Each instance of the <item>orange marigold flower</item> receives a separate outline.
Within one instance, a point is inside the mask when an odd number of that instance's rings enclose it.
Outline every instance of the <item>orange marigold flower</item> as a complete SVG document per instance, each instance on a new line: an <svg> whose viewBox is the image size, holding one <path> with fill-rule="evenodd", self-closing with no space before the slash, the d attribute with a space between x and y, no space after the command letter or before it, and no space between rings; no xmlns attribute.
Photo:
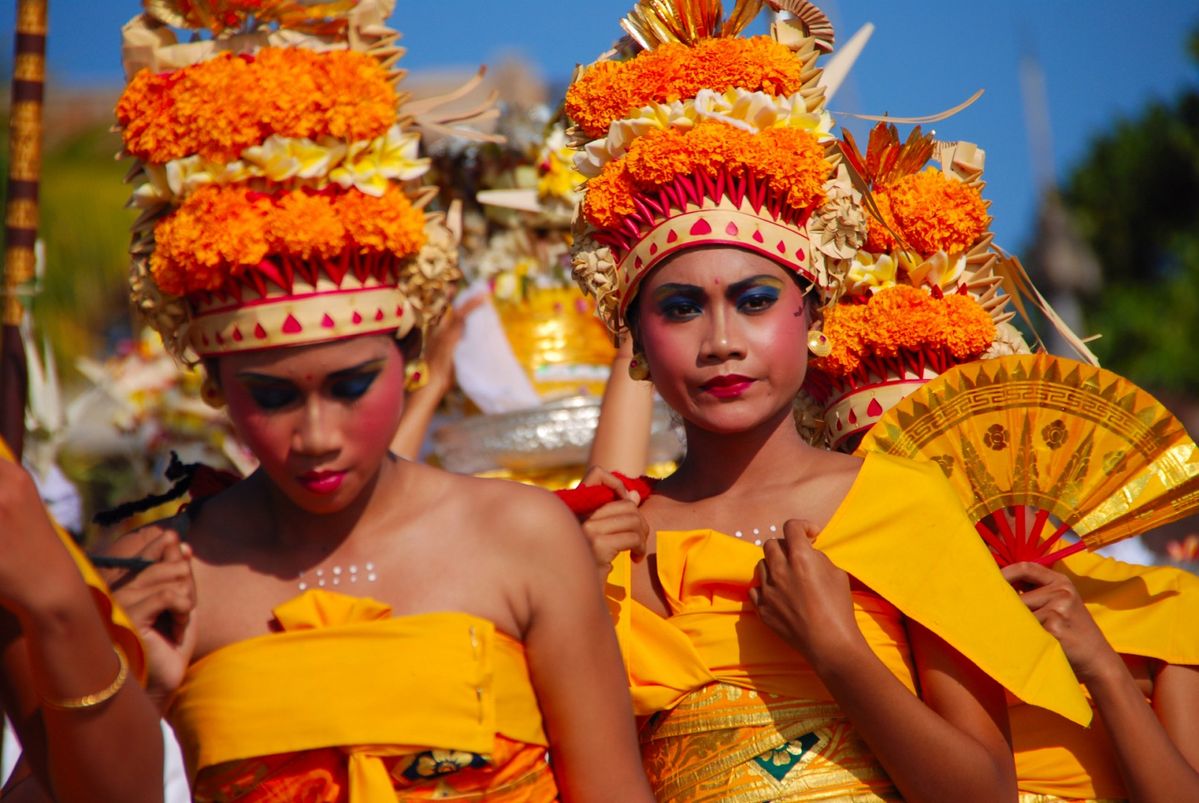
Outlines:
<svg viewBox="0 0 1199 803"><path fill-rule="evenodd" d="M943 336L944 318L937 309L935 300L922 290L908 285L897 285L883 290L873 296L867 306L870 322L869 351L879 357L888 358L896 356L901 350L918 350L940 340Z"/></svg>
<svg viewBox="0 0 1199 803"><path fill-rule="evenodd" d="M930 169L901 178L887 190L891 211L900 233L910 247L924 258L942 250L949 253L959 252L968 248L984 235L990 222L979 187L950 178L935 168Z"/></svg>
<svg viewBox="0 0 1199 803"><path fill-rule="evenodd" d="M390 186L380 199L351 189L339 197L338 210L351 243L357 247L360 253L377 252L389 252L401 257L416 253L426 242L424 212L412 206L408 197L398 187Z"/></svg>
<svg viewBox="0 0 1199 803"><path fill-rule="evenodd" d="M823 329L832 347L831 355L814 361L815 366L834 378L847 376L858 370L865 355L888 361L903 353L946 350L956 360L973 359L984 353L995 339L996 328L989 314L970 297L956 294L937 299L920 289L905 284L884 289L873 295L867 303L842 302L825 311Z"/></svg>
<svg viewBox="0 0 1199 803"><path fill-rule="evenodd" d="M944 298L944 308L946 315L945 346L953 357L960 360L974 359L984 353L996 339L997 333L996 326L989 313L973 299L966 295L953 294Z"/></svg>
<svg viewBox="0 0 1199 803"><path fill-rule="evenodd" d="M304 260L331 257L342 252L346 246L346 229L334 207L334 195L301 192L288 192L274 204L270 222L271 228L267 233L271 253L289 254Z"/></svg>
<svg viewBox="0 0 1199 803"><path fill-rule="evenodd" d="M589 67L567 91L565 108L568 115L591 138L603 137L611 123L650 103L689 99L705 88L718 92L739 88L781 96L794 95L802 86L803 65L790 49L766 36L748 38L728 37L706 39L692 46L675 43L666 43L623 62L605 61Z"/></svg>
<svg viewBox="0 0 1199 803"><path fill-rule="evenodd" d="M867 304L841 303L826 309L824 313L823 331L831 348L830 354L825 357L815 359L813 363L817 368L835 377L845 376L856 370L859 365L868 327L867 316Z"/></svg>
<svg viewBox="0 0 1199 803"><path fill-rule="evenodd" d="M292 138L330 136L345 141L367 140L383 134L396 120L397 93L385 68L373 57L354 51L314 51L302 48L264 48L251 58L224 52L211 59L170 73L138 72L117 103L116 114L128 152L154 165L196 154L223 164L238 158L245 148L258 144L272 134Z"/></svg>
<svg viewBox="0 0 1199 803"><path fill-rule="evenodd" d="M247 189L244 185L208 185L197 190L176 210L157 224L150 270L162 291L175 295L218 290L271 255L285 255L303 260L331 259L354 247L361 253L389 253L401 259L416 253L425 244L424 215L399 188L392 187L381 197L369 196L353 188L344 192L316 193L302 188L270 196Z"/></svg>
<svg viewBox="0 0 1199 803"><path fill-rule="evenodd" d="M829 166L824 157L824 146L817 138L807 131L791 128L772 128L762 132L757 139L763 153L752 167L759 175L770 179L773 185L787 192L787 200L790 206L796 209L805 209L822 201L824 184L829 175Z"/></svg>
<svg viewBox="0 0 1199 803"><path fill-rule="evenodd" d="M230 274L230 267L258 263L268 254L267 225L273 206L268 198L248 192L244 187L211 185L199 189L175 212L162 220L155 227L155 249L151 257L151 270L156 282L165 293L181 295L201 290L216 290L226 282Z"/></svg>
<svg viewBox="0 0 1199 803"><path fill-rule="evenodd" d="M583 208L586 219L595 227L605 229L617 227L622 219L636 211L633 199L636 194L668 183L679 176L702 175L715 177L722 168L738 178L750 173L785 195L792 208L807 209L823 200L823 187L830 171L823 146L813 133L799 129L770 129L756 134L715 121L704 121L687 130L670 128L651 131L633 141L625 155L606 164L600 174L588 182Z"/></svg>
<svg viewBox="0 0 1199 803"><path fill-rule="evenodd" d="M585 216L597 228L604 229L617 227L620 220L636 211L632 200L637 190L627 170L621 165L619 169L605 170L599 175L589 180L583 204Z"/></svg>

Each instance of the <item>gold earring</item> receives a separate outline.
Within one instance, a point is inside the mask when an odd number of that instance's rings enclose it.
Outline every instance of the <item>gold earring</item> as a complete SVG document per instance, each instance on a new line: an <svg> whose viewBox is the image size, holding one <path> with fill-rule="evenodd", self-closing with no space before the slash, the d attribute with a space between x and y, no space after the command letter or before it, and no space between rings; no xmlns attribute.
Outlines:
<svg viewBox="0 0 1199 803"><path fill-rule="evenodd" d="M412 392L425 386L430 382L429 373L429 367L427 361L423 359L418 359L406 365L406 373L405 388L407 392Z"/></svg>
<svg viewBox="0 0 1199 803"><path fill-rule="evenodd" d="M807 347L812 354L817 357L827 357L831 352L831 343L824 333L816 330L812 330L808 332L807 341Z"/></svg>
<svg viewBox="0 0 1199 803"><path fill-rule="evenodd" d="M638 381L647 381L650 377L649 368L644 354L640 352L635 352L628 366L628 373L631 379Z"/></svg>
<svg viewBox="0 0 1199 803"><path fill-rule="evenodd" d="M200 391L201 398L205 403L214 408L219 408L225 405L225 398L222 390L213 377L206 375L202 381Z"/></svg>

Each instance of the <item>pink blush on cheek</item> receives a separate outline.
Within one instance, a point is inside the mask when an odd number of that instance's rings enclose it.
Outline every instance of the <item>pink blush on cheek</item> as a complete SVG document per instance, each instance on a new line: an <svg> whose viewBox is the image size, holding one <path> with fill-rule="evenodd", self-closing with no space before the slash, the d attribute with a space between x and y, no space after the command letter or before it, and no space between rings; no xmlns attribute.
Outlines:
<svg viewBox="0 0 1199 803"><path fill-rule="evenodd" d="M286 459L290 446L290 427L276 416L264 414L245 391L239 387L229 392L227 400L227 411L239 435L253 454L264 464L282 464Z"/></svg>
<svg viewBox="0 0 1199 803"><path fill-rule="evenodd" d="M379 443L384 447L388 446L397 428L404 406L404 371L396 365L389 365L378 377L371 388L354 407L354 411L346 426L346 435L356 442Z"/></svg>

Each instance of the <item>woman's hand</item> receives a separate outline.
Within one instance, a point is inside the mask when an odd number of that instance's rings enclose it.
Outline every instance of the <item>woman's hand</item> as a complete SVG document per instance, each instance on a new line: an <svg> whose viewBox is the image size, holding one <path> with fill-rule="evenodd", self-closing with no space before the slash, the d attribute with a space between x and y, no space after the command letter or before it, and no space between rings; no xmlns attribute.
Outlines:
<svg viewBox="0 0 1199 803"><path fill-rule="evenodd" d="M1065 575L1035 563L1011 564L1001 570L1004 576L1020 593L1022 600L1046 630L1058 640L1079 679L1085 683L1105 671L1109 671L1123 661L1110 645L1086 608L1076 588Z"/></svg>
<svg viewBox="0 0 1199 803"><path fill-rule="evenodd" d="M426 387L434 388L430 393L436 393L439 400L454 386L454 353L463 335L466 321L469 315L489 300L489 296L483 292L463 302L460 307L448 309L442 319L429 334L424 350L424 358L428 372Z"/></svg>
<svg viewBox="0 0 1199 803"><path fill-rule="evenodd" d="M597 466L589 470L583 480L584 485L603 485L613 490L619 496L616 500L601 507L581 522L582 529L590 545L599 572L601 583L605 581L612 569L612 562L621 551L630 550L634 560L642 560L646 553L649 531L648 523L639 510L640 496L636 491L629 491L619 479L609 472Z"/></svg>
<svg viewBox="0 0 1199 803"><path fill-rule="evenodd" d="M106 572L115 598L129 616L145 646L148 670L147 693L161 706L182 681L195 647L195 628L192 616L196 603L196 589L191 565L192 553L189 544L181 543L175 530L152 525L125 536L114 544L108 554L124 557L137 557L152 561L152 565L139 572L117 570Z"/></svg>
<svg viewBox="0 0 1199 803"><path fill-rule="evenodd" d="M834 661L848 658L867 646L854 618L849 577L811 544L817 533L810 523L791 519L784 524L784 539L770 539L763 544L764 558L758 565L756 572L757 587L750 589L749 596L763 622L799 652L818 670Z"/></svg>

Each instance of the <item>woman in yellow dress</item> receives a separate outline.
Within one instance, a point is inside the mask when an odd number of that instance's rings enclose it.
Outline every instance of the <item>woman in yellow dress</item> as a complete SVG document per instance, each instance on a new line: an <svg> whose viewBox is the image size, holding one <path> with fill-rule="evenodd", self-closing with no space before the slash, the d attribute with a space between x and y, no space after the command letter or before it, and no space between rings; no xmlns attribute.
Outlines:
<svg viewBox="0 0 1199 803"><path fill-rule="evenodd" d="M1016 786L1007 730L1004 690L1085 723L1089 713L1059 647L1040 629L999 574L937 469L880 456L861 460L808 446L792 424L792 402L804 380L808 349L823 351L810 290L834 293L865 227L847 174L837 166L813 60L828 44L827 20L805 3L792 21L775 23L771 37L737 38L748 15L739 3L727 25L683 2L640 6L625 24L641 47L583 69L568 92L567 105L582 151L576 164L588 177L574 253L575 273L614 332L629 331L636 345L630 373L647 379L684 420L688 449L676 473L659 483L639 510L649 523L643 543L621 543L615 533L591 528L639 717L643 761L658 800L1015 800Z"/></svg>
<svg viewBox="0 0 1199 803"><path fill-rule="evenodd" d="M172 520L125 536L113 552L147 559L149 567L114 581L148 648L151 687L181 743L196 801L381 801L438 799L517 801L651 799L637 759L628 696L586 543L568 512L541 490L450 474L397 458L388 451L404 405L405 363L419 353L422 329L435 324L456 278L456 243L441 216L422 211L429 195L414 184L427 165L417 155L419 137L394 85L395 33L384 26L390 3L360 2L347 13L326 6L296 18L292 4L260 4L238 25L219 17L215 39L176 44L160 23L189 24L196 4L167 19L140 17L124 30L130 79L117 111L127 150L141 162L135 200L146 209L134 232L133 299L178 355L204 361L206 399L224 405L260 468Z"/></svg>
<svg viewBox="0 0 1199 803"><path fill-rule="evenodd" d="M799 404L801 426L810 437L846 451L891 407L922 384L953 365L1030 351L1018 331L1009 324L1008 296L996 294L998 253L992 247L982 190L983 151L967 143L937 143L916 129L902 143L894 126L878 125L864 155L848 140L842 144L872 192L870 235L854 255L848 281L824 312L823 333L835 347L814 362ZM1028 563L1006 567L1003 574L1022 590L1022 600L1063 647L1096 712L1096 722L1087 729L1048 710L1010 699L1009 715L1021 801L1100 800L1174 801L1199 798L1199 731L1194 714L1199 703L1199 631L1192 626L1199 604L1199 580L1187 572L1167 567L1137 567L1087 552L1067 557L1050 568ZM925 167L924 161L936 154L941 165ZM886 152L900 155L888 166Z"/></svg>

